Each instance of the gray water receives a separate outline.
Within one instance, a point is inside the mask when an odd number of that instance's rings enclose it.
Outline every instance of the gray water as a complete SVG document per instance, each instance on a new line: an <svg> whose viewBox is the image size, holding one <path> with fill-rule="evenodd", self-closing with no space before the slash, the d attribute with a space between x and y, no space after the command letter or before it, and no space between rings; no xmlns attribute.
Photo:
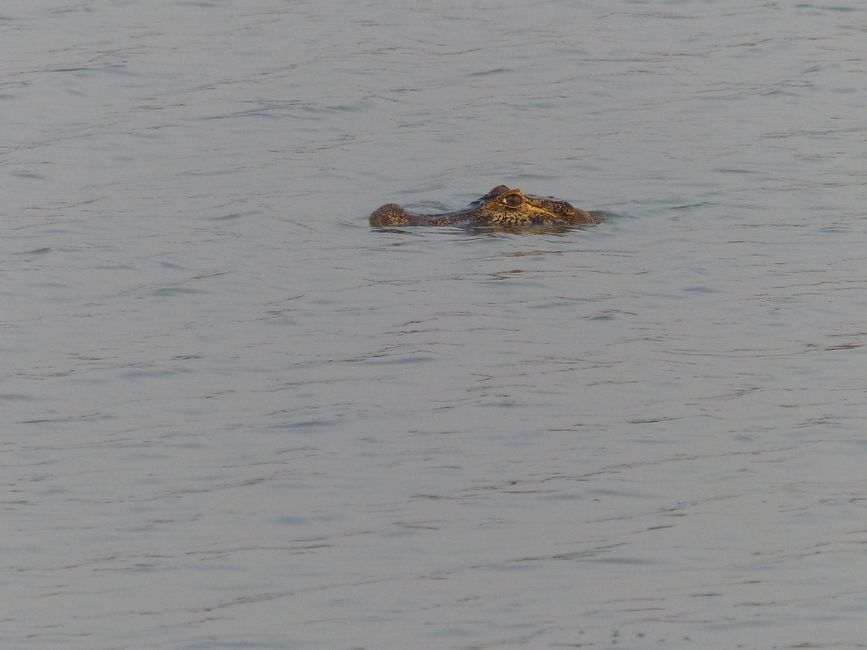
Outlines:
<svg viewBox="0 0 867 650"><path fill-rule="evenodd" d="M0 645L5 648L366 648L853 648L867 641L867 327L866 14L863 3L770 1L343 2L314 0L7 0L0 8L0 139L2 498ZM385 201L422 209L459 208L499 183L617 214L597 227L560 233L474 233L454 228L372 231L366 216Z"/></svg>

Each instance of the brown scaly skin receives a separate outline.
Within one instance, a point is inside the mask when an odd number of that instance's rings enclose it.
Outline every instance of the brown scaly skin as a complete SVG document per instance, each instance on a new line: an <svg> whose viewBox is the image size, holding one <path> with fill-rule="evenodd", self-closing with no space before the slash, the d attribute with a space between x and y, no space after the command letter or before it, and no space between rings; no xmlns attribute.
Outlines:
<svg viewBox="0 0 867 650"><path fill-rule="evenodd" d="M552 225L569 225L596 224L600 222L599 218L585 211L575 208L569 203L550 198L525 195L520 189L511 189L501 184L463 210L439 214L411 214L395 203L383 205L370 215L370 224L377 227L392 226L434 226L456 224L489 225L510 227L535 224Z"/></svg>

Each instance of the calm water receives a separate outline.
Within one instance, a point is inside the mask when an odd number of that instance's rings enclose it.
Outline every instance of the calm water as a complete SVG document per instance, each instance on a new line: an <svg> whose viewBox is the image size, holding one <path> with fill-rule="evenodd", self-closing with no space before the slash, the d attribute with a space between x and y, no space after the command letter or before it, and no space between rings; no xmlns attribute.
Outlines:
<svg viewBox="0 0 867 650"><path fill-rule="evenodd" d="M867 234L866 13L863 3L770 1L343 2L312 0L7 0L0 9L0 177L2 181L0 405L3 409L0 646L7 648L352 649L589 648L854 648L867 640L867 356ZM420 209L459 208L501 182L621 215L589 230L532 235L482 234L450 229L372 232L365 217L380 204L395 201Z"/></svg>

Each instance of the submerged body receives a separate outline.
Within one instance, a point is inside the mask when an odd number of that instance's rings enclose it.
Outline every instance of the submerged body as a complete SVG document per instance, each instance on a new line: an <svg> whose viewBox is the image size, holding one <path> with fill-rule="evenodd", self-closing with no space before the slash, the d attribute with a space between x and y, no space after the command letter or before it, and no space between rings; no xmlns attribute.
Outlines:
<svg viewBox="0 0 867 650"><path fill-rule="evenodd" d="M599 223L600 219L592 214L574 207L567 202L549 198L526 195L519 189L511 189L503 185L495 188L463 210L438 214L415 214L408 212L397 204L385 204L371 214L369 223L374 226L402 226L415 225L434 226L456 224L507 226L516 226L537 224L546 225L582 225Z"/></svg>

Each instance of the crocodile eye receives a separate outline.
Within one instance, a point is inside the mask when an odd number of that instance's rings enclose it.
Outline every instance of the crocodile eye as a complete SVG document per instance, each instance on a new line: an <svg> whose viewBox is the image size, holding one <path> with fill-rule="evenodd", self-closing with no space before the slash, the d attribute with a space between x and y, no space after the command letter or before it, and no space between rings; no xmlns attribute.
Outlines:
<svg viewBox="0 0 867 650"><path fill-rule="evenodd" d="M524 201L523 196L519 194L515 193L511 193L502 198L502 203L507 206L512 208L516 208L522 205Z"/></svg>

